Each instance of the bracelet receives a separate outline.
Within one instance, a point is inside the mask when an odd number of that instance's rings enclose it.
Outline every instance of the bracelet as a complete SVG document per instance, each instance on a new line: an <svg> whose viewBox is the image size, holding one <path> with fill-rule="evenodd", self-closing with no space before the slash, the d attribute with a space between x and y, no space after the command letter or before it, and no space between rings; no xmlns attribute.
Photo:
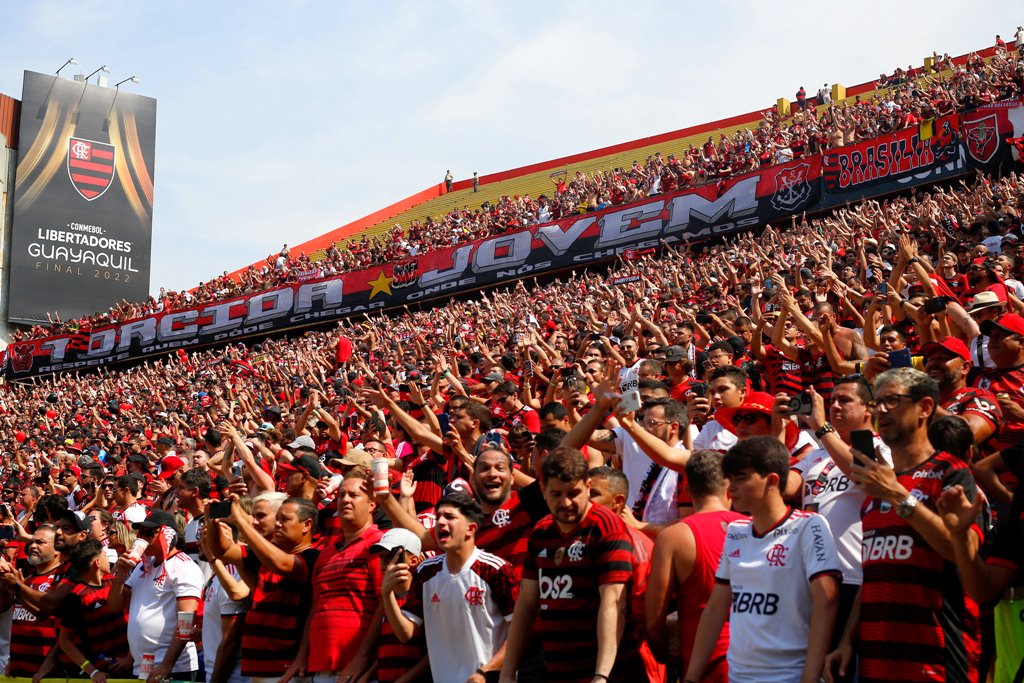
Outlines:
<svg viewBox="0 0 1024 683"><path fill-rule="evenodd" d="M90 679L94 679L96 674L101 673L99 669L98 668L94 668L93 672L90 675Z"/></svg>
<svg viewBox="0 0 1024 683"><path fill-rule="evenodd" d="M79 667L82 672L84 673L88 673L86 670L87 668L91 663L87 658Z"/></svg>
<svg viewBox="0 0 1024 683"><path fill-rule="evenodd" d="M482 668L478 667L475 671L475 673L481 676L486 678L486 673Z"/></svg>
<svg viewBox="0 0 1024 683"><path fill-rule="evenodd" d="M606 675L598 673L595 672L592 677L593 678L599 678L603 679L606 681L610 680L608 679L610 678Z"/></svg>

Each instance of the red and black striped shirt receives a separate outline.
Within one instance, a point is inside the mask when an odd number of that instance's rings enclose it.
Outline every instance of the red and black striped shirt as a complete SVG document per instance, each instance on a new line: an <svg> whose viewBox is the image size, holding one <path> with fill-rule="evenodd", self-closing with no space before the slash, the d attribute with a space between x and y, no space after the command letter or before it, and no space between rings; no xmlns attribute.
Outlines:
<svg viewBox="0 0 1024 683"><path fill-rule="evenodd" d="M101 659L119 659L129 654L129 647L127 639L127 616L123 610L111 610L103 609L107 603L113 575L104 578L101 585L96 586L80 581L75 583L70 593L62 604L60 627L67 629L76 645L88 659L98 666Z"/></svg>
<svg viewBox="0 0 1024 683"><path fill-rule="evenodd" d="M512 566L517 581L521 580L531 532L535 524L525 505L520 501L518 492L513 491L505 502L490 515L486 515L476 534L476 546L503 559Z"/></svg>
<svg viewBox="0 0 1024 683"><path fill-rule="evenodd" d="M530 537L522 579L538 582L540 600L539 633L543 643L545 664L550 679L566 683L591 681L595 671L597 647L597 618L600 601L599 589L604 584L631 583L633 568L633 550L631 536L620 518L607 508L593 503L586 516L572 532L563 534L550 514L539 522ZM612 682L635 681L638 673L644 670L627 609L627 622L610 678Z"/></svg>
<svg viewBox="0 0 1024 683"><path fill-rule="evenodd" d="M863 568L859 633L859 676L863 683L878 681L976 683L980 651L978 606L966 593L954 564L945 559L905 520L889 504L869 497L862 508L863 537L862 546ZM961 485L971 500L978 494L968 464L948 453L938 452L914 469L897 473L898 481L923 505L934 511L941 492L950 486ZM972 526L982 539L981 523Z"/></svg>
<svg viewBox="0 0 1024 683"><path fill-rule="evenodd" d="M298 581L284 577L264 567L253 553L245 550L244 567L251 572L258 572L258 582L252 597L252 604L243 624L241 651L242 675L252 677L280 677L295 658L312 601L312 580ZM307 576L311 577L320 551L314 548L308 548L297 554L297 558L306 564Z"/></svg>
<svg viewBox="0 0 1024 683"><path fill-rule="evenodd" d="M377 673L377 679L379 683L393 683L408 672L427 655L424 629L417 629L412 638L405 644L398 639L386 618L382 622L378 644ZM424 682L431 680L429 665L415 681ZM400 608L404 603L404 597L398 599Z"/></svg>
<svg viewBox="0 0 1024 683"><path fill-rule="evenodd" d="M58 623L55 615L41 620L27 608L15 594L13 605L9 666L8 675L32 677L41 669L44 660L52 648L56 647ZM40 592L44 593L57 585L67 570L67 564L60 564L49 572L39 575L35 574L35 569L25 561L19 562L25 585Z"/></svg>
<svg viewBox="0 0 1024 683"><path fill-rule="evenodd" d="M802 374L802 365L787 357L774 346L768 345L764 348L764 359L762 363L765 370L764 377L766 391L774 395L781 392L793 396L798 395L803 391Z"/></svg>

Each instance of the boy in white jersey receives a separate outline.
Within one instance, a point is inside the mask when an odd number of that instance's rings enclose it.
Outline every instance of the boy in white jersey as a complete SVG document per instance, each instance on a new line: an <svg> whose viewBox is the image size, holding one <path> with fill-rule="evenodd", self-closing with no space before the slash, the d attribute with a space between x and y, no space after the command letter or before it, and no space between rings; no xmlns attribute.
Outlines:
<svg viewBox="0 0 1024 683"><path fill-rule="evenodd" d="M824 517L787 507L782 497L789 468L789 453L779 441L769 436L756 436L742 441L727 452L722 464L735 510L750 514L752 519L730 522L713 589L699 625L685 681L699 681L727 617L730 622L730 640L727 657L731 683L816 683L821 675L834 624L841 570L832 534Z"/></svg>

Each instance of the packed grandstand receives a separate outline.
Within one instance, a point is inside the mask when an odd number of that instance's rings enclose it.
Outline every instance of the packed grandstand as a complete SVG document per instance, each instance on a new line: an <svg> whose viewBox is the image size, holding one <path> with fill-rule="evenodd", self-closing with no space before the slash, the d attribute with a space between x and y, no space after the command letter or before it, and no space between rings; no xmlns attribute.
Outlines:
<svg viewBox="0 0 1024 683"><path fill-rule="evenodd" d="M1022 501L1014 494L1024 458L1024 184L1019 147L1024 136L1024 57L1003 42L957 59L939 55L836 99L829 90L721 129L592 158L588 169L546 167L531 173L541 191L517 192L515 179L459 185L340 244L331 238L271 255L265 264L84 319L34 329L9 347L7 392L0 396L3 488L0 572L0 651L10 676L171 680L508 681L938 681L1019 680L1024 671ZM342 313L353 282L362 286L361 305ZM217 328L198 350L184 343L204 327Z"/></svg>

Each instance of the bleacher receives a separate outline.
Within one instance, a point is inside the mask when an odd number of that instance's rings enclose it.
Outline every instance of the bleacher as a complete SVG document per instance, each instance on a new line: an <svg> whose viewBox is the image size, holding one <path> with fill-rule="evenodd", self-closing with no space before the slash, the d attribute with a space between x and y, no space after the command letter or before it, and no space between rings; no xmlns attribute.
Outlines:
<svg viewBox="0 0 1024 683"><path fill-rule="evenodd" d="M292 254L307 253L313 261L321 260L331 242L342 248L350 239L383 235L397 224L407 227L415 221L423 222L428 217L441 218L453 209L467 207L474 210L486 202L495 202L503 196L528 195L535 198L554 191L553 174L564 172L570 181L578 171L588 174L620 167L629 168L634 160L643 163L646 158L660 151L665 156L683 154L692 143L697 148L710 137L717 143L722 133L729 135L744 128L754 129L762 119L762 109L726 119L592 151L480 177L479 191L474 194L471 179L456 181L452 192L445 193L441 184L419 194L425 197L419 202L412 197L395 205L395 211L385 210L292 247ZM834 102L854 102L857 97L867 99L877 93L873 81L845 88L845 97ZM956 64L964 63L969 55L962 55L953 59ZM978 53L988 59L993 51L989 48Z"/></svg>

